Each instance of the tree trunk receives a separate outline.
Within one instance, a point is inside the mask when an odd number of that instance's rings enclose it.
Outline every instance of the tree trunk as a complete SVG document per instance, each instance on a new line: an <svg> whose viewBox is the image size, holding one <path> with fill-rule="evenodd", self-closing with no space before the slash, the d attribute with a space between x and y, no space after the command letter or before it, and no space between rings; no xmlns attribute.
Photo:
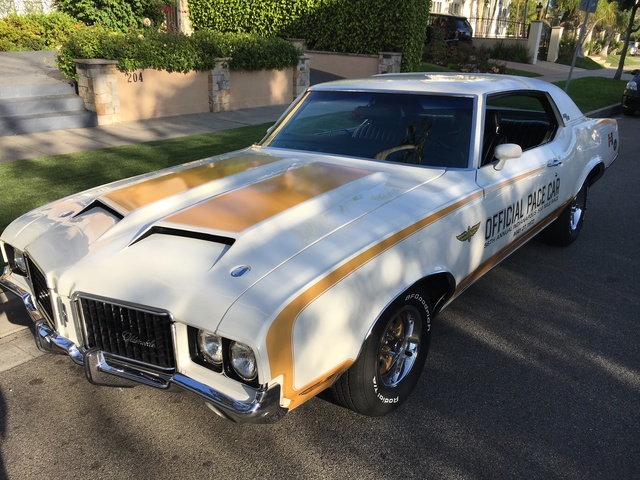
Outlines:
<svg viewBox="0 0 640 480"><path fill-rule="evenodd" d="M625 37L618 67L613 79L620 80L623 72L625 60L631 35L633 33L638 30L633 28L634 23L637 10L640 5L640 2L636 2L633 6L631 10L629 23L625 35Z"/></svg>

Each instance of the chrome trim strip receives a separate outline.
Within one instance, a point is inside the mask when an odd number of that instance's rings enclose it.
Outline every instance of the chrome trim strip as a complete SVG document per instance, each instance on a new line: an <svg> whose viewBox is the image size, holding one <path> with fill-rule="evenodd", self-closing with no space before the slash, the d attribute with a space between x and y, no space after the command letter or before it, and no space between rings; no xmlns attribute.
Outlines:
<svg viewBox="0 0 640 480"><path fill-rule="evenodd" d="M90 382L99 385L123 387L133 387L140 384L162 389L167 389L174 385L193 393L204 399L208 407L222 417L238 423L272 423L277 421L287 413L287 409L280 406L281 386L277 385L255 389L253 399L248 402L242 402L182 374L166 374L139 366L129 364L123 359L113 357L97 349L85 351L77 346L70 340L60 336L57 332L53 331L45 320L41 320L36 323L35 338L38 347L42 352L69 355L76 364L84 366L86 376Z"/></svg>

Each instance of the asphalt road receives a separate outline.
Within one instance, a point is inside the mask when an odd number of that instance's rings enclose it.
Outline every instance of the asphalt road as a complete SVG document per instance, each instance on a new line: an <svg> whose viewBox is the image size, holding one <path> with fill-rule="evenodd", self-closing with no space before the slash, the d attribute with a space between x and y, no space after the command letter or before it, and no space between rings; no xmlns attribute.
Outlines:
<svg viewBox="0 0 640 480"><path fill-rule="evenodd" d="M474 285L436 319L429 358L415 394L401 409L388 417L373 419L360 416L322 399L314 399L287 415L278 425L238 426L216 417L194 396L166 393L143 387L125 390L96 387L86 382L82 371L67 358L44 355L0 374L0 479L80 478L155 479L257 478L402 479L410 478L483 479L640 479L640 347L638 324L640 307L639 254L640 117L620 119L622 153L613 168L591 190L586 222L579 241L564 250L534 240Z"/></svg>

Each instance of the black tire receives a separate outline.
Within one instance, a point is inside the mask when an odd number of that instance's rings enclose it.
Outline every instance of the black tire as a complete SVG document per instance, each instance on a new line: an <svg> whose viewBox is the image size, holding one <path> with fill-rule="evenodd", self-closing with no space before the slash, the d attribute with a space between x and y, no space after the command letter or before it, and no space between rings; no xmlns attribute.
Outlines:
<svg viewBox="0 0 640 480"><path fill-rule="evenodd" d="M559 246L567 246L574 242L578 237L583 225L585 214L587 209L588 187L586 182L571 202L562 212L557 219L553 222L544 230L543 235L544 240L548 243Z"/></svg>
<svg viewBox="0 0 640 480"><path fill-rule="evenodd" d="M399 407L409 396L415 387L424 367L429 347L431 332L431 311L426 295L416 289L410 289L397 298L383 313L365 342L356 361L336 382L333 387L333 394L338 403L361 414L369 416L383 416Z"/></svg>
<svg viewBox="0 0 640 480"><path fill-rule="evenodd" d="M622 108L624 115L630 116L634 115L635 111L632 109L623 106Z"/></svg>

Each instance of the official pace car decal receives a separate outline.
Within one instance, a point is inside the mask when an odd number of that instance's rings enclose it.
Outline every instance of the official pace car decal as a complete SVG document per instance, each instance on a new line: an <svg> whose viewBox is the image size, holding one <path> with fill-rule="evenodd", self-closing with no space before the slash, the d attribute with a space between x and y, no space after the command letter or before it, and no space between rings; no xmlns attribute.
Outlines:
<svg viewBox="0 0 640 480"><path fill-rule="evenodd" d="M484 247L486 248L498 240L513 232L512 238L516 237L534 225L538 213L554 204L559 200L560 186L560 178L555 178L554 180L545 185L539 187L532 192L516 201L512 204L488 217L485 222L485 242Z"/></svg>

